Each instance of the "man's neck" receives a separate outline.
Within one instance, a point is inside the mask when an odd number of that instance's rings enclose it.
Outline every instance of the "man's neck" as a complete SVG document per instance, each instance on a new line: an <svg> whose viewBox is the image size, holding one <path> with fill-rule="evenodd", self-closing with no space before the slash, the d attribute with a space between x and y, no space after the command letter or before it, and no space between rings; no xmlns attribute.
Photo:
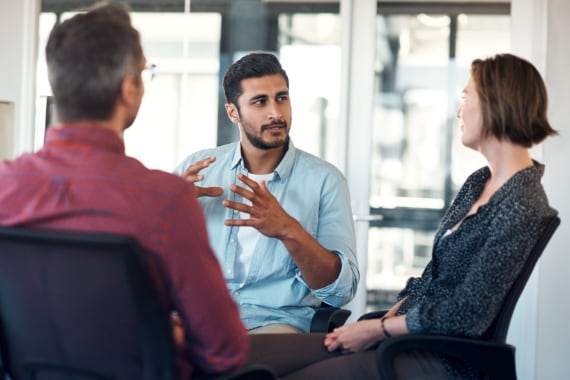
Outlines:
<svg viewBox="0 0 570 380"><path fill-rule="evenodd" d="M242 157L244 158L246 168L250 173L257 174L267 174L272 173L281 161L287 149L285 145L277 148L265 150L252 147L245 147L241 144Z"/></svg>
<svg viewBox="0 0 570 380"><path fill-rule="evenodd" d="M111 121L101 120L76 120L74 121L68 121L62 122L58 125L56 127L64 128L68 126L81 127L93 127L97 128L106 129L116 132L121 139L123 136L123 128L120 127L119 124Z"/></svg>

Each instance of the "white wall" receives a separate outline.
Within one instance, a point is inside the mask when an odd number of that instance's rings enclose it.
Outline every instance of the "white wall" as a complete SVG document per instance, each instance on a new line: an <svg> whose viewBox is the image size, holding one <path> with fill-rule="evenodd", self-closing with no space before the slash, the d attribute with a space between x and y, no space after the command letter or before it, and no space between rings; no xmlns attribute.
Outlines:
<svg viewBox="0 0 570 380"><path fill-rule="evenodd" d="M33 147L33 133L35 101L35 93L37 50L37 28L40 5L40 0L0 0L0 102L6 102L10 105L1 108L0 120L2 120L0 136L13 140L11 144L4 141L0 146L0 158L10 158Z"/></svg>
<svg viewBox="0 0 570 380"><path fill-rule="evenodd" d="M10 156L13 149L14 131L14 102L4 101L0 100L0 160L7 158Z"/></svg>
<svg viewBox="0 0 570 380"><path fill-rule="evenodd" d="M570 328L568 321L570 314L570 297L565 291L568 287L568 272L570 268L570 257L567 253L570 245L570 231L569 227L570 205L568 198L568 191L570 187L570 179L568 168L570 160L570 107L569 100L570 78L568 71L570 64L570 54L567 37L570 33L568 18L570 14L570 3L566 0L547 0L544 5L547 20L546 31L546 67L545 72L550 98L550 119L555 129L560 132L560 136L545 143L544 158L548 166L544 183L553 205L559 210L562 222L560 227L544 257L540 270L537 340L537 365L535 379L567 379L570 375L570 362L568 358L568 345L570 341Z"/></svg>
<svg viewBox="0 0 570 380"><path fill-rule="evenodd" d="M569 100L570 77L567 72L570 65L570 50L567 46L566 38L570 32L568 17L570 13L570 2L566 0L512 0L512 39L513 53L523 56L535 64L545 78L549 94L549 117L553 127L560 132L560 136L548 140L543 144L541 160L547 165L543 181L552 206L559 211L562 221L561 225L546 249L517 307L510 329L508 340L517 347L517 372L520 380L557 380L568 379L570 375L570 361L567 353L570 340L570 328L567 321L570 316L570 298L565 291L569 284L566 279L570 266L570 256L566 254L570 241L568 222L570 207L567 197L570 180L568 165L570 161L569 139L570 125L570 107Z"/></svg>

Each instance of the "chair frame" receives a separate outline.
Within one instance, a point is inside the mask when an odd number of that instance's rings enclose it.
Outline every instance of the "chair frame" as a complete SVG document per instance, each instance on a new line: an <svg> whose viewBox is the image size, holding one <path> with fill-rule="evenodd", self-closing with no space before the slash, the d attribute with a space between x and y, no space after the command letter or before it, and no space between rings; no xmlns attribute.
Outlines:
<svg viewBox="0 0 570 380"><path fill-rule="evenodd" d="M325 303L321 303L321 307L315 308L315 313L311 321L310 330L311 333L324 333L333 331L334 329L343 325L351 314L351 310L331 306Z"/></svg>

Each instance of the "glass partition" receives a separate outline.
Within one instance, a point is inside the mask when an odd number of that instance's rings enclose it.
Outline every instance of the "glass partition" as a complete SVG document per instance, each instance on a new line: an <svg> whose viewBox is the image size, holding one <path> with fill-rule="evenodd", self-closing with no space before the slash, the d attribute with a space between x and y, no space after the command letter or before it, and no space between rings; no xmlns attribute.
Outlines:
<svg viewBox="0 0 570 380"><path fill-rule="evenodd" d="M149 167L172 171L177 164L190 153L197 150L215 146L217 137L218 81L219 72L221 15L217 13L178 13L136 12L132 14L133 25L140 31L144 51L148 62L156 65L154 78L145 85L145 95L138 115L132 127L125 132L125 142L127 154L138 158Z"/></svg>
<svg viewBox="0 0 570 380"><path fill-rule="evenodd" d="M418 276L431 256L432 239L444 212L467 175L485 163L481 156L461 145L455 116L462 89L469 75L470 62L475 58L509 51L509 15L494 15L430 13L395 14L377 15L376 86L374 121L372 136L372 162L370 204L372 214L382 215L382 220L371 222L368 239L367 295L369 309L381 309L389 307L395 302L395 296L410 276Z"/></svg>
<svg viewBox="0 0 570 380"><path fill-rule="evenodd" d="M335 163L337 159L336 142L338 122L340 82L340 43L341 33L338 1L323 5L307 2L272 2L235 0L221 4L194 0L189 8L175 12L165 5L164 11L158 6L151 9L136 1L126 1L131 7L133 24L139 30L147 61L156 65L154 80L145 85L145 95L137 118L132 127L125 132L126 154L136 157L148 167L170 171L187 155L198 150L237 140L237 127L229 122L225 112L221 80L227 67L245 53L257 50L272 52L279 57L290 78L290 87L293 112L292 138L297 147ZM44 1L43 8L60 10L58 14L46 11L41 17L38 75L38 99L51 95L48 83L43 52L49 32L55 23L73 15L76 8L67 10L59 4ZM44 139L38 138L36 145L40 147ZM43 126L36 127L43 134Z"/></svg>

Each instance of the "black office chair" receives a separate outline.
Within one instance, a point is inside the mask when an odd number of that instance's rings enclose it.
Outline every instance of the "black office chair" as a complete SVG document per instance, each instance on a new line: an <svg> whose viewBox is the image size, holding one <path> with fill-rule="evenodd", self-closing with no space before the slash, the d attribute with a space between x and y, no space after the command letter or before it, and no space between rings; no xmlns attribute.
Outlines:
<svg viewBox="0 0 570 380"><path fill-rule="evenodd" d="M154 282L148 272L146 262L135 239L111 234L82 234L28 230L0 227L0 366L12 380L49 380L53 379L88 380L104 379L169 380L176 379L175 354L169 311L160 299ZM258 366L248 369L243 369L234 375L219 377L224 380L251 379L275 380L274 372L268 367Z"/></svg>
<svg viewBox="0 0 570 380"><path fill-rule="evenodd" d="M486 375L489 380L516 380L515 353L515 347L506 343L506 339L509 326L516 304L534 268L544 249L560 223L559 216L552 216L545 220L543 233L534 246L521 272L507 294L504 303L495 320L482 337L477 339L427 334L412 334L389 338L382 342L377 349L376 353L378 369L382 379L397 379L394 367L394 359L400 353L413 350L436 352L464 362ZM380 318L387 311L380 311L365 314L358 319L365 319Z"/></svg>
<svg viewBox="0 0 570 380"><path fill-rule="evenodd" d="M311 321L310 332L313 333L323 333L330 332L336 328L343 325L351 314L351 310L331 306L325 303L321 303L320 307L315 308L316 312Z"/></svg>

